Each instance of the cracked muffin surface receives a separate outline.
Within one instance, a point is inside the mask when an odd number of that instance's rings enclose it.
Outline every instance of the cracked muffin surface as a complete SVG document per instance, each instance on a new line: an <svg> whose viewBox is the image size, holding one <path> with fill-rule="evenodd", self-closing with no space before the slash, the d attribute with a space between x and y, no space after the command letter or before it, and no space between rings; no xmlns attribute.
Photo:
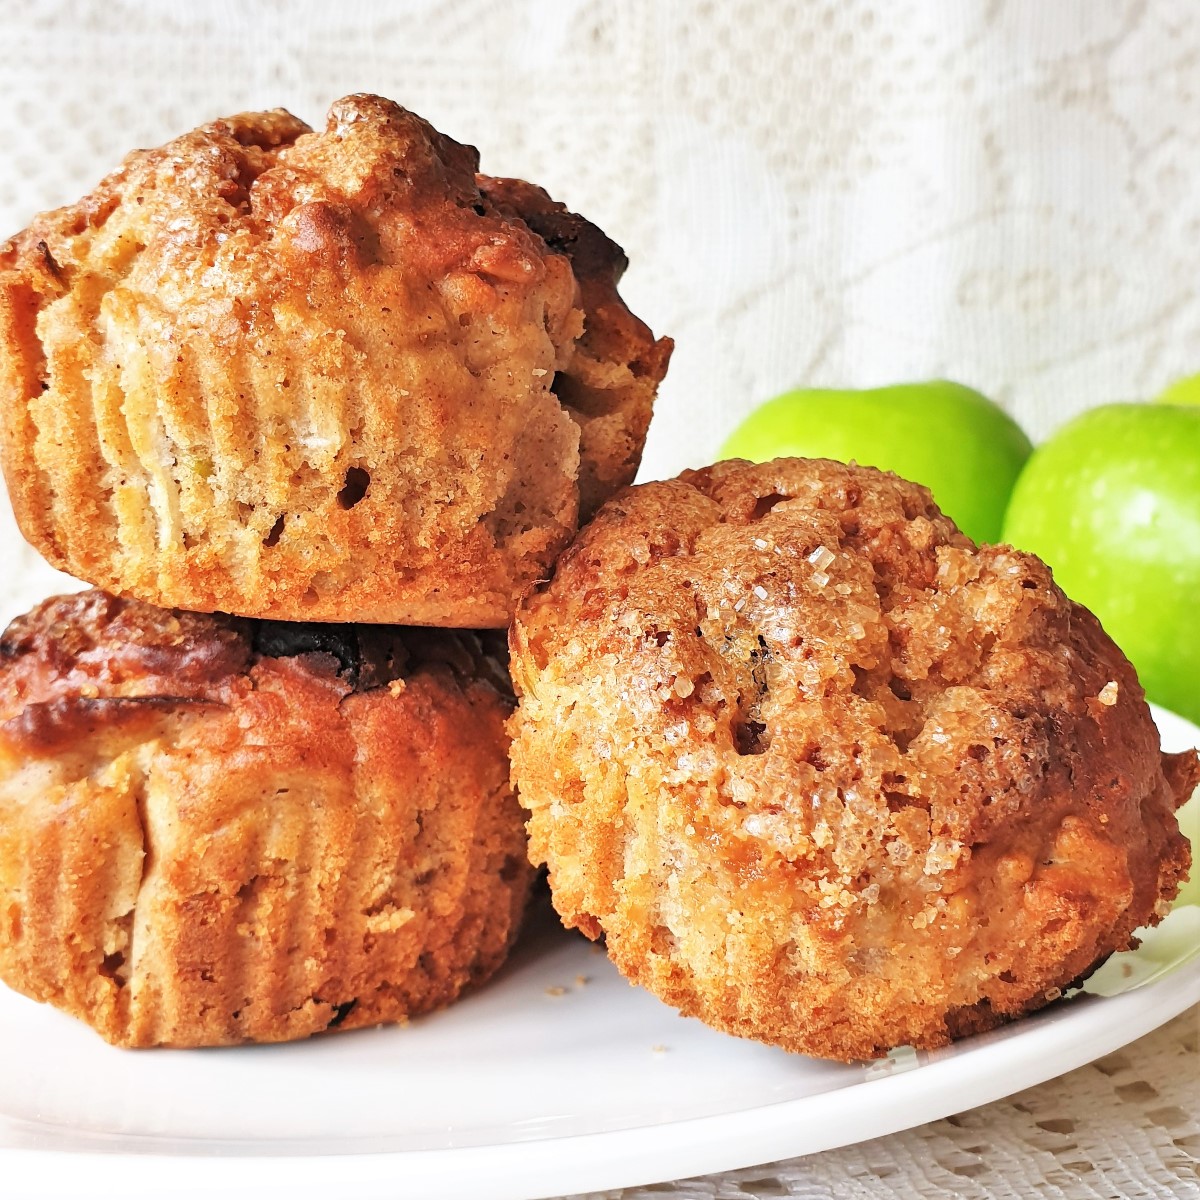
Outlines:
<svg viewBox="0 0 1200 1200"><path fill-rule="evenodd" d="M939 512L926 489L869 468L798 458L759 465L733 461L619 492L559 560L554 577L523 600L509 637L519 708L512 721L514 778L529 814L531 859L548 865L554 901L566 924L600 937L622 972L676 1007L721 1029L804 1053L846 1060L875 1057L900 1044L935 1047L1045 1005L1167 912L1190 856L1173 814L1197 782L1196 754L1165 756L1133 669L1090 613L1064 596L1040 560L1004 546L976 546Z"/></svg>
<svg viewBox="0 0 1200 1200"><path fill-rule="evenodd" d="M0 250L0 448L14 508L24 535L52 564L102 588L164 606L289 620L358 621L475 627L507 625L516 594L547 572L554 556L602 499L633 479L670 347L628 311L615 290L626 258L603 233L529 184L477 175L478 155L389 100L358 94L333 104L325 131L314 132L282 109L214 121L157 149L137 152L78 204L42 215Z"/></svg>
<svg viewBox="0 0 1200 1200"><path fill-rule="evenodd" d="M512 707L502 640L497 634L256 621L165 610L93 591L50 599L10 625L0 641L0 979L89 1022L110 1042L128 1046L203 1046L298 1039L321 1031L398 1021L447 1004L498 969L517 930L531 883L521 811L509 783L505 720Z"/></svg>

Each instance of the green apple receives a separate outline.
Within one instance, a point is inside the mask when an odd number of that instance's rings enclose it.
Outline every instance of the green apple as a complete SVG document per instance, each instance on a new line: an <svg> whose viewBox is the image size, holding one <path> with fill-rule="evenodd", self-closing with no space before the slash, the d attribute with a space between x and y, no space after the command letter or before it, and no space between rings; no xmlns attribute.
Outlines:
<svg viewBox="0 0 1200 1200"><path fill-rule="evenodd" d="M1195 721L1200 721L1200 406L1156 404L1113 404L1089 410L1060 429L1034 452L1014 489L1004 526L1005 540L1046 560L1066 593L1092 610L1133 663L1150 699Z"/></svg>
<svg viewBox="0 0 1200 1200"><path fill-rule="evenodd" d="M1156 397L1156 402L1166 404L1200 404L1200 374L1182 378L1173 382Z"/></svg>
<svg viewBox="0 0 1200 1200"><path fill-rule="evenodd" d="M1032 449L1029 440L1012 418L981 393L957 383L939 380L863 390L800 389L778 396L753 411L725 442L720 457L763 461L782 456L821 457L879 467L928 486L940 507L972 538L983 543L998 541L1004 512L1013 484Z"/></svg>

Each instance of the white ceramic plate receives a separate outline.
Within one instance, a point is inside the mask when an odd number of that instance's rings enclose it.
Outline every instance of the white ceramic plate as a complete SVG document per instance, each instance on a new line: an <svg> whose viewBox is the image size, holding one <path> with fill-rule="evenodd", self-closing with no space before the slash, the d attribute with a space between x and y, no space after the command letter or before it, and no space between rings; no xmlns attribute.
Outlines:
<svg viewBox="0 0 1200 1200"><path fill-rule="evenodd" d="M1075 1068L1146 1033L1200 1000L1200 906L1184 903L1134 952L1113 958L1082 993L1022 1022L935 1053L899 1051L877 1065L845 1066L812 1061L715 1033L626 985L596 947L560 929L544 907L501 978L451 1009L403 1028L361 1031L289 1046L210 1051L121 1052L105 1045L82 1024L0 988L0 1195L102 1196L243 1195L322 1198L436 1195L442 1200L546 1196L684 1177L823 1150L895 1131L999 1098ZM1156 713L1167 749L1200 745L1200 729L1168 713Z"/></svg>

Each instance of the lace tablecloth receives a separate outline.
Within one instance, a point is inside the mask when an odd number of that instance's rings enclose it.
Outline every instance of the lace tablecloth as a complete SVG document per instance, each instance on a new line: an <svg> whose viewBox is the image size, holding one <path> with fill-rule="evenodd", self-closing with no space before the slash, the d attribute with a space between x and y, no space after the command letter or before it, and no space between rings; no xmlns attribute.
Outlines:
<svg viewBox="0 0 1200 1200"><path fill-rule="evenodd" d="M1037 437L1090 403L1150 396L1175 377L1200 370L1200 30L1193 7L1178 0L807 0L548 0L180 2L173 0L10 0L0 7L0 230L17 229L35 210L75 199L132 146L153 144L217 114L282 104L315 123L334 97L367 89L392 96L483 151L484 170L532 178L606 228L631 255L625 291L634 309L678 342L644 461L644 478L707 461L741 413L794 383L865 385L942 374L997 396ZM1195 1011L1112 1057L986 1109L842 1151L710 1179L624 1193L706 1196L1096 1197L1200 1196L1200 1018ZM0 616L12 616L62 581L20 546L5 508L0 515Z"/></svg>

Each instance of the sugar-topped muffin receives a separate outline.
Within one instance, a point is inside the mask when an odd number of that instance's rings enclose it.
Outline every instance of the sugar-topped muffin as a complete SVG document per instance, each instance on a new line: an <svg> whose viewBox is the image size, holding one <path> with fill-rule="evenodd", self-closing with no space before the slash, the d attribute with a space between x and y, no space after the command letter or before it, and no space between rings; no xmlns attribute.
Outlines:
<svg viewBox="0 0 1200 1200"><path fill-rule="evenodd" d="M602 232L529 184L477 175L478 155L391 101L360 94L336 102L321 133L281 110L218 119L155 150L138 151L78 204L42 215L0 250L0 449L16 515L26 537L52 564L105 589L160 605L278 619L500 627L507 624L516 594L546 571L583 519L636 472L654 397L672 348L629 312L615 289L626 258Z"/></svg>
<svg viewBox="0 0 1200 1200"><path fill-rule="evenodd" d="M530 817L531 857L549 867L554 903L566 923L605 941L622 972L683 1011L730 1032L833 1059L871 1058L904 1043L933 1048L1043 1006L1166 913L1190 858L1174 814L1197 781L1196 754L1165 756L1133 669L1091 614L1063 594L1042 561L1004 546L976 546L939 512L926 489L869 468L795 459L757 465L734 461L626 490L610 500L559 561L554 576L522 602L511 631L512 671L521 704L512 722L514 777Z"/></svg>
<svg viewBox="0 0 1200 1200"><path fill-rule="evenodd" d="M445 1005L498 969L517 930L532 878L520 809L508 781L506 718L512 706L501 640L493 634L261 622L165 610L92 591L46 601L11 625L0 640L0 980L89 1022L109 1041L126 1046L201 1046L291 1040L327 1030L395 1022Z"/></svg>

